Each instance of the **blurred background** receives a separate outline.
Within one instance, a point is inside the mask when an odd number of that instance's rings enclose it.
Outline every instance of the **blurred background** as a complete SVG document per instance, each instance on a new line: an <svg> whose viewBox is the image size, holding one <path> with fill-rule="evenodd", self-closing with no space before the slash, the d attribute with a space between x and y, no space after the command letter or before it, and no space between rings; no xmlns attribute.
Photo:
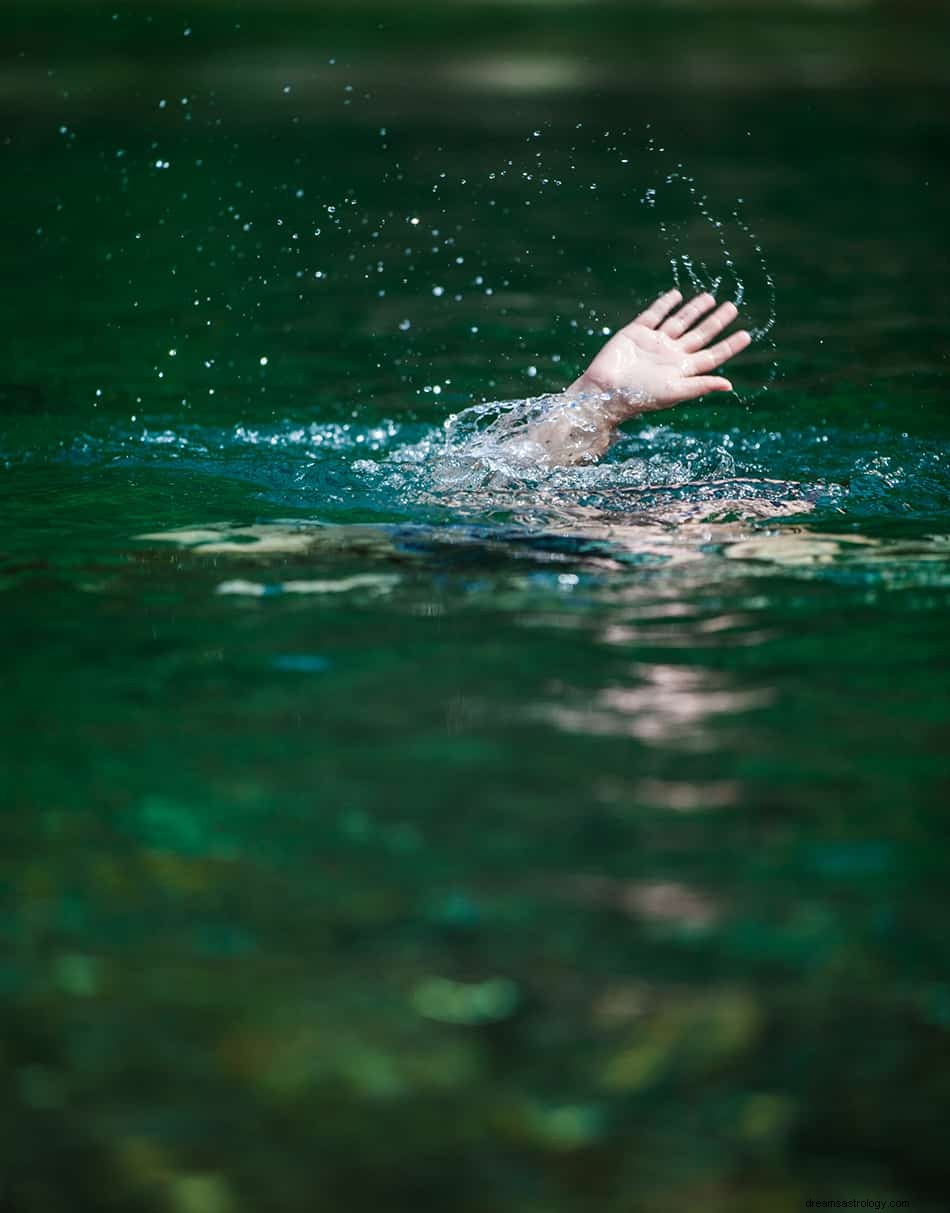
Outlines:
<svg viewBox="0 0 950 1213"><path fill-rule="evenodd" d="M268 4L99 4L5 4L3 93L8 163L18 188L9 201L10 270L20 284L11 306L13 381L30 381L47 351L28 348L39 317L72 333L71 384L106 390L97 367L120 367L126 384L152 368L180 338L192 342L188 381L211 382L206 316L189 315L194 295L239 339L264 345L281 333L284 375L267 386L273 408L325 387L399 407L455 368L455 400L468 401L472 384L500 396L521 395L529 365L540 369L534 388L559 388L564 377L551 354L581 362L570 319L592 330L621 322L642 298L666 285L686 234L697 262L717 237L688 188L705 195L746 278L746 323L761 324L770 309L751 240L732 223L735 208L770 253L770 273L804 292L781 317L809 346L809 384L822 381L814 326L862 318L848 339L858 364L881 325L901 324L888 369L930 348L934 331L903 322L896 312L920 299L925 319L946 313L945 244L938 219L944 207L945 5L857 0L631 3ZM497 268L484 254L492 245L509 281L454 299L480 249L479 269ZM405 257L405 223L416 210L431 231L447 212L456 227ZM155 342L144 340L137 283L163 311ZM95 315L101 296L122 290L138 315ZM290 271L308 317L289 320L280 310ZM878 278L858 292L841 285L870 261ZM449 237L473 249L463 269L447 256ZM664 215L644 213L645 190L660 186ZM767 379L768 350L759 354L746 388ZM265 246L278 222L287 228L272 256ZM520 331L514 346L498 339L513 319ZM322 361L317 384L310 358L317 348ZM82 177L82 187L62 198L63 186ZM871 211L875 230L854 224ZM473 360L476 380L457 373ZM248 163L267 169L251 182ZM530 296L548 293L545 310Z"/></svg>
<svg viewBox="0 0 950 1213"><path fill-rule="evenodd" d="M0 1207L13 1213L120 1210L220 1213L442 1209L473 1213L791 1212L810 1199L886 1199L920 1211L946 1208L950 1098L947 860L947 546L950 428L946 407L948 20L946 4L909 0L405 0L22 2L0 4L1 463L8 500L0 585L8 670L3 737ZM413 492L420 457L395 479L378 468L474 401L558 390L670 278L733 292L760 338L734 372L739 397L691 406L620 447L624 481L580 485L600 509L635 510L621 492L733 477L807 483L809 515L792 534L697 529L682 539L691 561L536 535L513 505L472 513ZM175 543L140 539L177 527Z"/></svg>

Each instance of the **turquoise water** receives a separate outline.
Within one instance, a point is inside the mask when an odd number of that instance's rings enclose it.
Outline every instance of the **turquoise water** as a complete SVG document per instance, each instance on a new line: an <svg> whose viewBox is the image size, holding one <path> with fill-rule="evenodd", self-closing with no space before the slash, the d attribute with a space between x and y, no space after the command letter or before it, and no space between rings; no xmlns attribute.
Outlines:
<svg viewBox="0 0 950 1213"><path fill-rule="evenodd" d="M552 1210L795 1209L812 1197L911 1199L913 1208L941 1208L949 1107L946 835L950 433L946 410L945 108L938 87L834 43L850 74L811 82L756 74L739 88L690 76L677 96L653 78L619 81L600 41L555 91L499 54L433 82L384 58L363 61L342 24L281 55L232 36L231 60L178 59L136 27L135 75L103 74L100 43L32 45L31 62L56 63L53 84L18 87L3 144L7 351L0 390L7 511L0 585L7 652L4 743L3 1196L11 1208ZM738 393L634 422L602 466L540 474L465 462L443 421L478 403L555 393L648 297L691 268L704 284L721 276L763 337L732 371Z"/></svg>

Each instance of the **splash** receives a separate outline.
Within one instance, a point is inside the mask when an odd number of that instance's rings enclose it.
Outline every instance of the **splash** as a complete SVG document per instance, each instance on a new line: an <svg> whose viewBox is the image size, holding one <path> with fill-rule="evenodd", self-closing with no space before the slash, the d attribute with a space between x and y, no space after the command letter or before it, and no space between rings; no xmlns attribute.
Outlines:
<svg viewBox="0 0 950 1213"><path fill-rule="evenodd" d="M517 371L530 378L557 375L561 365L595 352L589 339L605 337L630 318L631 295L644 303L654 291L675 284L685 295L708 290L722 300L733 299L768 364L763 375L739 397L747 404L767 391L779 375L774 336L777 306L775 281L762 244L743 214L743 198L713 202L699 180L644 131L589 129L579 122L570 132L544 126L524 135L493 164L451 167L451 149L444 149L446 167L433 180L423 176L416 186L421 200L401 222L395 215L372 268L383 295L402 300L399 321L407 352L415 351L419 333L454 328L457 318L463 321L463 344L477 343L502 371ZM510 334L504 345L489 352L484 331L502 321ZM415 389L418 394L441 393L445 384L431 381ZM467 324L476 303L482 313L481 323ZM568 229L563 215L576 216Z"/></svg>
<svg viewBox="0 0 950 1213"><path fill-rule="evenodd" d="M124 425L106 422L73 436L58 434L28 448L0 450L5 467L148 468L190 478L205 477L242 482L261 503L331 513L338 509L370 519L396 515L433 523L517 511L526 517L576 507L612 514L669 508L674 511L718 497L779 502L808 501L833 517L924 519L950 511L950 451L946 443L892 432L816 426L773 428L749 426L697 431L670 424L641 424L625 433L600 464L550 468L532 462L515 440L520 425L550 406L551 396L473 405L436 425L391 419L345 423L285 421L258 425Z"/></svg>
<svg viewBox="0 0 950 1213"><path fill-rule="evenodd" d="M647 186L640 201L647 208L660 210L659 201L678 192L684 197L687 216L699 221L690 235L684 234L685 223L675 224L668 218L658 218L658 234L669 262L674 284L684 294L708 292L717 297L731 299L743 315L750 305L752 291L740 268L736 245L748 245L764 299L765 314L758 321L744 324L754 341L771 352L765 380L756 388L742 392L739 397L743 403L749 403L767 392L778 376L779 369L773 332L777 314L776 286L761 243L741 213L742 197L737 198L726 219L717 215L695 176L688 174L680 163L675 170L665 173L661 184ZM696 251L701 236L707 238L712 235L712 255L704 256ZM650 148L656 150L652 138Z"/></svg>

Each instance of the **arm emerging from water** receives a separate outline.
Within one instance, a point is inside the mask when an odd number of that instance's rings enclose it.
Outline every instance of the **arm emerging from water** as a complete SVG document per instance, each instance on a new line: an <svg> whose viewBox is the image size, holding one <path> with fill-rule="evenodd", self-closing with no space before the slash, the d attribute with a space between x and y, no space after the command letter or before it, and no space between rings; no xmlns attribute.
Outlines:
<svg viewBox="0 0 950 1213"><path fill-rule="evenodd" d="M619 425L642 413L668 408L713 392L733 390L729 380L711 373L750 344L750 334L743 329L716 341L739 313L731 301L717 306L711 294L703 293L684 304L679 290L663 293L645 312L610 338L585 371L541 416L534 418L510 437L539 451L550 466L590 463L600 458L616 438Z"/></svg>

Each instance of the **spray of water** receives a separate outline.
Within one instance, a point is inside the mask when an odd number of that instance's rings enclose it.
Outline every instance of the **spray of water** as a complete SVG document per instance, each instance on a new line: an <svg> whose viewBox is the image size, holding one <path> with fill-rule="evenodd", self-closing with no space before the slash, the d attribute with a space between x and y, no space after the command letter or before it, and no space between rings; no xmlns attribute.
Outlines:
<svg viewBox="0 0 950 1213"><path fill-rule="evenodd" d="M738 239L749 247L765 303L765 317L748 327L753 340L770 351L771 356L765 380L756 388L742 392L740 399L747 404L768 391L779 371L773 332L776 320L776 288L762 245L740 213L743 198L738 198L726 221L713 212L707 195L700 188L695 177L686 173L681 166L664 176L663 185L672 191L678 188L685 191L690 205L704 226L712 233L719 256L715 263L710 258L695 259L682 235L665 219L659 219L657 229L671 267L674 284L683 294L707 291L716 296L730 298L741 311L747 302L748 286L739 266L734 244ZM646 188L641 200L646 207L657 208L662 188L655 185Z"/></svg>

